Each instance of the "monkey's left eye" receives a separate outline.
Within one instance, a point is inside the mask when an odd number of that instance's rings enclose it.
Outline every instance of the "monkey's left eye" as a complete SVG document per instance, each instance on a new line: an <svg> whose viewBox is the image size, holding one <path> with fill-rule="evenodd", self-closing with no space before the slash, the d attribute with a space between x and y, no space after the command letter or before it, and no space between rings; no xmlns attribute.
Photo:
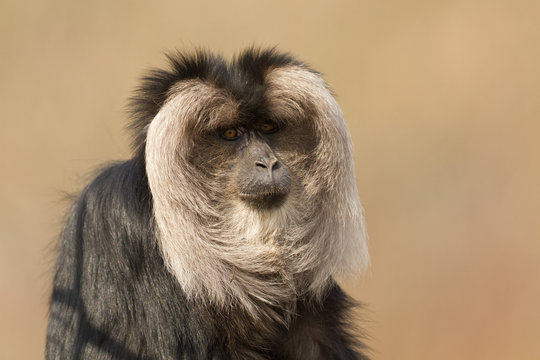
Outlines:
<svg viewBox="0 0 540 360"><path fill-rule="evenodd" d="M278 130L278 128L275 124L271 123L264 123L260 125L260 130L264 133L272 133Z"/></svg>

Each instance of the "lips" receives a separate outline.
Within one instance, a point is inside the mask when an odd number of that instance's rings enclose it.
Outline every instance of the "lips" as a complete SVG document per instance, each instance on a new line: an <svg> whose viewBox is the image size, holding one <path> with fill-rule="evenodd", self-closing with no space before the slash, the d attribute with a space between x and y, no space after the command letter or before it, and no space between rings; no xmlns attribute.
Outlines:
<svg viewBox="0 0 540 360"><path fill-rule="evenodd" d="M288 194L288 191L283 191L283 189L272 189L271 191L251 192L241 192L239 195L240 199L251 206L261 209L268 209L275 208L281 206L284 202Z"/></svg>

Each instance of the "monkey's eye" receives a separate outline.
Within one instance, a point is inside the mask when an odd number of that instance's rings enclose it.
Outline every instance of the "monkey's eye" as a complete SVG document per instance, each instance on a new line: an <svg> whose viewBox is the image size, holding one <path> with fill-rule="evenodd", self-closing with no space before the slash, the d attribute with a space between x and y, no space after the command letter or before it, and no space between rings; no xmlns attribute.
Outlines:
<svg viewBox="0 0 540 360"><path fill-rule="evenodd" d="M264 123L260 125L260 130L264 133L272 133L277 131L278 129L278 128L275 124L271 123Z"/></svg>
<svg viewBox="0 0 540 360"><path fill-rule="evenodd" d="M229 140L235 140L243 133L238 129L231 128L229 129L223 130L221 134L224 139Z"/></svg>

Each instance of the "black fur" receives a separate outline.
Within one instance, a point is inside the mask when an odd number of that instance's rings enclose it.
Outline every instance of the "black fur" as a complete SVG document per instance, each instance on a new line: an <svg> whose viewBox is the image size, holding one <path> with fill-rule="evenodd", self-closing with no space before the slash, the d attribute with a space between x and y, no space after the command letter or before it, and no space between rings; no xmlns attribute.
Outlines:
<svg viewBox="0 0 540 360"><path fill-rule="evenodd" d="M239 72L226 71L227 66L223 59L201 52L191 57L179 55L170 58L172 71L155 71L145 78L133 102L135 137L135 156L130 160L113 165L103 170L82 192L73 206L61 237L51 300L47 336L46 359L229 359L233 358L286 359L368 359L361 351L365 347L351 333L350 319L353 303L336 284L330 289L322 303L300 298L292 322L288 327L282 326L278 334L270 338L252 342L258 336L256 324L243 327L243 322L250 323L241 312L223 312L210 306L205 307L187 299L175 278L166 270L158 248L152 211L152 198L146 178L144 159L144 130L166 99L168 89L179 80L193 78L211 79L214 83L241 91ZM291 56L279 54L272 50L263 52L249 50L237 59L235 66L262 83L262 74L269 67L295 63Z"/></svg>
<svg viewBox="0 0 540 360"><path fill-rule="evenodd" d="M195 78L208 81L219 87L226 88L239 99L242 99L242 103L246 113L257 114L264 106L261 99L264 73L269 69L292 64L301 64L290 55L277 52L273 49L265 50L259 50L252 48L239 55L229 66L222 57L200 50L189 56L178 52L168 55L170 69L166 70L159 69L151 71L147 76L143 77L141 86L137 90L135 96L130 99L130 112L133 119L131 127L135 134L133 144L136 150L144 148L146 134L145 129L158 112L167 98L169 89L176 83L180 81Z"/></svg>

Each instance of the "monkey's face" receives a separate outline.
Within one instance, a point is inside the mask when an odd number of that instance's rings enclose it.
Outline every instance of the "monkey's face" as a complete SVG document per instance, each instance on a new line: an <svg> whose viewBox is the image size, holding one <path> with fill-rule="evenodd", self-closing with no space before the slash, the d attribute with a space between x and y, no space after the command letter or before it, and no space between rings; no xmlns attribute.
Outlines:
<svg viewBox="0 0 540 360"><path fill-rule="evenodd" d="M266 210L277 208L283 205L291 191L292 184L295 180L295 189L302 185L298 183L309 162L309 155L314 147L314 135L307 125L297 126L273 120L263 120L261 121L247 121L239 122L204 133L195 141L192 148L193 154L190 161L213 183L213 187L225 191L215 194L222 199L238 200L253 209Z"/></svg>
<svg viewBox="0 0 540 360"><path fill-rule="evenodd" d="M291 176L288 168L273 149L275 141L271 138L280 136L278 126L268 121L251 128L245 127L231 128L221 131L220 136L225 142L235 142L228 146L234 146L236 161L232 164L234 168L233 182L238 196L243 202L258 208L269 208L281 205L289 192L291 183Z"/></svg>

